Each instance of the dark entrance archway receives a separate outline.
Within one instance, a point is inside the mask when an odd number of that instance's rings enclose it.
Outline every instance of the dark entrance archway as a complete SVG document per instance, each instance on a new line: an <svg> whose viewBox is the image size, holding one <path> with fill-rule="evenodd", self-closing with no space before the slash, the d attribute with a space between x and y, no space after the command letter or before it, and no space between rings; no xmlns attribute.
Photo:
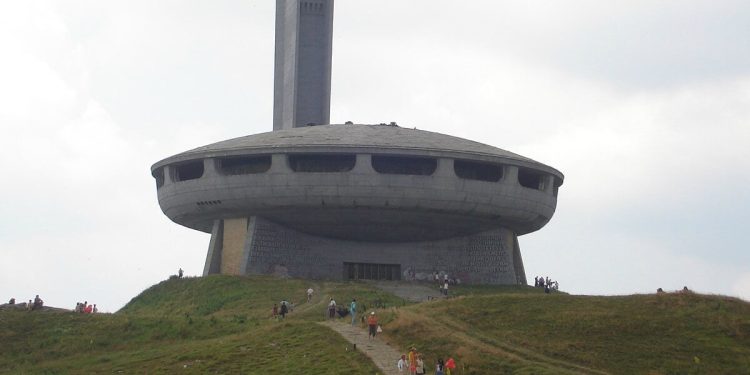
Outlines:
<svg viewBox="0 0 750 375"><path fill-rule="evenodd" d="M344 279L353 280L401 280L401 266L398 264L386 264L364 263L354 263L344 262Z"/></svg>

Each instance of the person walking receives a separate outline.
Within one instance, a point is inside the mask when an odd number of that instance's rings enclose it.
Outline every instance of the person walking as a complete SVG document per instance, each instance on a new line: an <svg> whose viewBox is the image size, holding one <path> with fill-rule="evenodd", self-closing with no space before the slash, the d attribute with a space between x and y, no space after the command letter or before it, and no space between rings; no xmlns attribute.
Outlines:
<svg viewBox="0 0 750 375"><path fill-rule="evenodd" d="M32 310L42 309L43 307L43 300L38 296L40 295L36 295L36 297L34 298Z"/></svg>
<svg viewBox="0 0 750 375"><path fill-rule="evenodd" d="M329 319L333 319L335 318L336 310L336 303L334 299L332 298L331 297L328 307Z"/></svg>
<svg viewBox="0 0 750 375"><path fill-rule="evenodd" d="M417 357L416 370L416 374L419 375L425 375L426 373L423 359L421 354L420 353Z"/></svg>
<svg viewBox="0 0 750 375"><path fill-rule="evenodd" d="M367 320L369 331L368 336L368 340L370 339L374 339L375 337L377 332L378 322L377 316L376 316L374 311L373 310Z"/></svg>
<svg viewBox="0 0 750 375"><path fill-rule="evenodd" d="M445 364L445 374L447 375L451 375L453 370L456 368L455 362L453 358L451 357L449 357Z"/></svg>
<svg viewBox="0 0 750 375"><path fill-rule="evenodd" d="M407 366L406 356L405 355L401 355L401 357L397 363L397 366L399 373L403 373L405 369Z"/></svg>
<svg viewBox="0 0 750 375"><path fill-rule="evenodd" d="M307 289L307 302L309 303L311 300L314 292L312 288L311 287Z"/></svg>
<svg viewBox="0 0 750 375"><path fill-rule="evenodd" d="M416 375L417 359L417 354L416 349L413 345L408 352L409 370L410 375Z"/></svg>
<svg viewBox="0 0 750 375"><path fill-rule="evenodd" d="M436 365L435 375L445 375L444 370L445 372L445 367L444 363L442 359L438 359L438 361Z"/></svg>
<svg viewBox="0 0 750 375"><path fill-rule="evenodd" d="M355 326L356 320L355 321L356 315L356 299L352 299L352 301L350 304L350 312L352 317L351 324L353 326Z"/></svg>

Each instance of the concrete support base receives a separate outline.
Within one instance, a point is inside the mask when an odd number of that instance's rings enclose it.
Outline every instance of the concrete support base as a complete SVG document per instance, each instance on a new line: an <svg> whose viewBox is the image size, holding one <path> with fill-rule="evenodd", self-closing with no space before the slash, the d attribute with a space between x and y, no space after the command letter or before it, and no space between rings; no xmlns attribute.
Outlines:
<svg viewBox="0 0 750 375"><path fill-rule="evenodd" d="M298 232L259 217L220 220L214 225L204 275L219 273L226 274L273 274L284 276L317 279L340 280L352 277L345 264L395 265L401 274L395 276L402 280L431 280L435 271L460 279L462 283L475 284L526 284L526 278L516 235L508 229L500 228L473 235L436 241L412 242L359 242L320 237ZM227 235L225 228L232 228L232 235ZM225 252L232 255L230 259L221 255ZM244 235L244 241L239 241L237 235ZM247 225L242 228L235 228L238 224ZM243 242L242 249L237 247Z"/></svg>

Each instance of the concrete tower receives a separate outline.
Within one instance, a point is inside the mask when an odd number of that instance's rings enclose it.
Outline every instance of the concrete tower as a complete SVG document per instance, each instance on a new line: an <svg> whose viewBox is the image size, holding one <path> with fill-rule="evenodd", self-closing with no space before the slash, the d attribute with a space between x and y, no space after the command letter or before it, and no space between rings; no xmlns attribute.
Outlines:
<svg viewBox="0 0 750 375"><path fill-rule="evenodd" d="M334 0L277 0L276 12L274 102L273 130L279 130L311 125L329 124L330 104L332 46L333 12Z"/></svg>

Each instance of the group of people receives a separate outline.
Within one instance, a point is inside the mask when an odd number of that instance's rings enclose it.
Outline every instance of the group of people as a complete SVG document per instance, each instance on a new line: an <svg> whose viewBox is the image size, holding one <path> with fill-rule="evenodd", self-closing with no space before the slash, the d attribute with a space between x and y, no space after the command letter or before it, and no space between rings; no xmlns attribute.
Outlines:
<svg viewBox="0 0 750 375"><path fill-rule="evenodd" d="M88 300L83 303L78 302L77 301L76 306L74 311L77 313L83 313L87 314L96 313L98 312L98 309L95 304L92 305L88 304Z"/></svg>
<svg viewBox="0 0 750 375"><path fill-rule="evenodd" d="M448 296L449 285L456 285L460 283L460 280L456 278L450 278L447 273L444 273L442 279L441 278L439 273L436 270L433 275L434 282L438 285L441 295Z"/></svg>
<svg viewBox="0 0 750 375"><path fill-rule="evenodd" d="M36 297L32 300L30 299L26 305L26 309L29 311L42 309L44 305L44 301L38 296L40 295L36 295ZM16 305L16 299L14 298L10 298L8 305Z"/></svg>
<svg viewBox="0 0 750 375"><path fill-rule="evenodd" d="M282 300L277 306L277 304L273 304L272 315L274 319L280 319L278 318L284 319L289 312L293 311L294 305L286 300Z"/></svg>
<svg viewBox="0 0 750 375"><path fill-rule="evenodd" d="M407 354L402 355L398 361L397 366L399 373L408 373L410 375L419 375L426 374L427 369L422 354L418 352L414 346L412 346ZM442 359L438 359L435 365L435 375L451 375L452 371L456 368L455 360L451 357L445 361Z"/></svg>
<svg viewBox="0 0 750 375"><path fill-rule="evenodd" d="M77 302L74 312L79 313L97 313L98 311L96 304L89 305L87 301L83 303ZM30 299L26 305L27 311L40 310L44 307L44 301L37 294L33 300ZM11 298L8 304L11 305L17 304L15 298Z"/></svg>
<svg viewBox="0 0 750 375"><path fill-rule="evenodd" d="M348 307L344 305L340 305L336 303L335 298L331 297L327 306L327 315L329 319L333 319L337 317L343 318L351 314L351 320L353 326L356 320L357 304L356 299L352 299Z"/></svg>
<svg viewBox="0 0 750 375"><path fill-rule="evenodd" d="M343 318L351 314L351 324L352 326L356 325L357 314L358 308L358 304L356 298L352 299L348 306L342 305L338 305L333 297L331 297L327 306L327 315L328 319L334 319L338 316L339 318Z"/></svg>
<svg viewBox="0 0 750 375"><path fill-rule="evenodd" d="M559 287L558 281L552 280L548 277L544 277L538 276L539 277L535 277L535 287L545 288L544 289L545 293L550 293L550 291L557 291Z"/></svg>
<svg viewBox="0 0 750 375"><path fill-rule="evenodd" d="M339 305L337 305L335 299L331 296L327 308L328 319L335 319L337 315L341 318L351 315L351 325L355 327L357 316L358 306L356 298L353 298L348 307ZM373 310L366 318L361 318L366 321L369 330L368 339L374 339L377 333L381 331L381 329L378 323L378 318Z"/></svg>
<svg viewBox="0 0 750 375"><path fill-rule="evenodd" d="M685 287L684 285L683 289L676 291L678 293L691 293L691 292L686 285ZM657 290L657 294L661 294L666 292L662 289L662 288L658 288Z"/></svg>

